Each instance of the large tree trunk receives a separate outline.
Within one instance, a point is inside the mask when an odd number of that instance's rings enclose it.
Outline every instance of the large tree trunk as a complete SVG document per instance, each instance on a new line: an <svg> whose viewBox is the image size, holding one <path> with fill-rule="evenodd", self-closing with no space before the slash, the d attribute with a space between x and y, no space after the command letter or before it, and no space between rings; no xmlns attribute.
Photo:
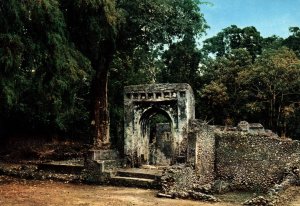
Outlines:
<svg viewBox="0 0 300 206"><path fill-rule="evenodd" d="M107 97L108 89L108 78L109 64L108 59L103 58L100 64L97 66L96 73L92 87L93 103L93 109L92 113L93 123L93 143L95 149L106 149L110 147L110 131L109 133L110 127L109 115L108 104L108 95Z"/></svg>

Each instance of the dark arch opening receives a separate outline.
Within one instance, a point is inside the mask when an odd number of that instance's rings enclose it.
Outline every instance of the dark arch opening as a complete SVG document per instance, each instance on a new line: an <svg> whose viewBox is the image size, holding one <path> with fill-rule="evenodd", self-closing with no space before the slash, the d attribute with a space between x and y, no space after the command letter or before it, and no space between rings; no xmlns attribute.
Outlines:
<svg viewBox="0 0 300 206"><path fill-rule="evenodd" d="M165 111L159 108L158 108L153 107L145 111L142 115L140 119L140 123L142 131L142 135L145 136L147 135L147 128L152 120L156 120L157 123L168 122L171 124L172 124L172 121L168 113Z"/></svg>
<svg viewBox="0 0 300 206"><path fill-rule="evenodd" d="M173 143L172 127L173 123L169 114L162 109L153 107L143 113L140 120L140 124L143 138L147 138L148 144L148 150L149 152L147 157L142 157L147 161L143 162L147 164L158 165L168 165L172 163L173 157L173 150L172 141Z"/></svg>

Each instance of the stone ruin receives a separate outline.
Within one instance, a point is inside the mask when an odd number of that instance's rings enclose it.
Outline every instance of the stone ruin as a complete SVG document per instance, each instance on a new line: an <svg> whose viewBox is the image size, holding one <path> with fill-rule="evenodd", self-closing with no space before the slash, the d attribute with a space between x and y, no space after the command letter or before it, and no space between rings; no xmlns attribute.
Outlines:
<svg viewBox="0 0 300 206"><path fill-rule="evenodd" d="M160 183L162 187L161 195L165 196L202 199L214 199L213 197L202 194L226 191L232 189L268 191L272 187L280 188L281 183L299 182L299 173L295 173L300 165L300 142L281 138L269 130L265 130L261 124L242 121L235 127L209 125L195 118L195 103L192 88L187 84L177 84L159 84L126 86L124 92L124 160L117 161L117 152L112 150L106 151L93 151L90 156L91 164L87 164L87 168L90 166L100 172L96 172L101 182L114 178L105 171L123 167L142 167L148 165L158 168L162 166L166 169ZM168 122L156 122L152 119L159 114ZM285 179L292 176L292 181ZM116 160L110 160L111 155Z"/></svg>
<svg viewBox="0 0 300 206"><path fill-rule="evenodd" d="M142 164L147 164L151 163L151 146L155 150L160 152L155 154L168 159L164 160L172 164L173 164L179 161L186 152L185 143L186 145L189 128L189 122L195 118L194 103L195 105L193 92L191 88L188 84L154 84L150 85L137 85L125 87L124 100L124 107L125 111L124 118L124 149L125 153L132 165L140 166ZM162 139L151 134L150 125L151 118L157 114L162 115L168 120L169 128L169 135L164 145L161 145ZM162 146L160 150L157 146Z"/></svg>
<svg viewBox="0 0 300 206"><path fill-rule="evenodd" d="M37 166L22 167L14 169L0 168L0 173L27 178L34 178L43 179L47 178L61 179L65 181L79 181L126 186L160 188L159 196L175 198L189 198L208 201L217 201L213 194L226 192L232 190L263 191L265 196L258 196L244 203L244 205L276 205L280 192L292 185L300 185L300 142L285 138L280 138L270 130L266 130L261 124L242 121L235 127L211 125L196 119L194 113L194 96L191 87L187 84L153 84L151 85L138 85L125 87L124 98L124 154L120 154L116 149L97 149L88 151L83 164L76 161L72 165L63 163L56 164L52 163L43 163ZM50 169L64 174L51 174L44 170ZM66 170L71 171L72 175L65 175Z"/></svg>

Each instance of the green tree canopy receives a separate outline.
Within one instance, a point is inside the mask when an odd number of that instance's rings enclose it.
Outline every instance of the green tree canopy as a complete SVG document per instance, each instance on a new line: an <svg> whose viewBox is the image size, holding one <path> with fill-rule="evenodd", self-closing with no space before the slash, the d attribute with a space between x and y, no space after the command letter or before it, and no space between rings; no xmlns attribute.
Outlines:
<svg viewBox="0 0 300 206"><path fill-rule="evenodd" d="M296 53L299 58L300 56L300 28L298 27L290 27L289 30L291 33L291 34L288 38L284 39L283 44L285 46L291 49Z"/></svg>
<svg viewBox="0 0 300 206"><path fill-rule="evenodd" d="M60 9L59 4L56 0L30 1L22 1L12 0L12 1L0 1L0 21L1 25L0 30L0 66L1 77L5 77L0 79L1 86L0 90L1 112L10 114L8 115L15 124L20 126L23 125L23 129L27 128L38 127L53 131L66 130L78 120L86 121L86 114L82 108L85 102L80 101L81 97L86 94L83 91L89 83L88 79L90 75L89 64L85 57L79 52L74 47L69 41L63 14ZM9 108L8 112L5 108Z"/></svg>
<svg viewBox="0 0 300 206"><path fill-rule="evenodd" d="M90 61L95 73L93 80L92 88L93 106L92 119L95 127L94 132L94 139L98 148L109 142L109 128L108 101L107 93L109 72L113 67L115 72L124 68L128 74L133 73L135 74L146 68L150 71L154 67L160 53L159 51L163 49L165 44L169 44L187 35L197 35L202 33L206 27L205 21L199 7L200 1L196 0L181 1L167 0L133 1L113 0L91 1L85 0L75 1L65 0L62 5L68 24L68 31L70 32L72 41L76 46ZM127 80L122 80L124 84ZM121 83L117 86L125 85Z"/></svg>
<svg viewBox="0 0 300 206"><path fill-rule="evenodd" d="M246 86L246 90L248 94L246 106L249 112L257 113L256 115L266 116L265 122L264 122L267 127L279 132L283 135L285 135L288 118L292 116L297 108L300 101L300 61L294 52L284 47L277 50L265 50L251 69L239 73L239 81Z"/></svg>
<svg viewBox="0 0 300 206"><path fill-rule="evenodd" d="M225 56L223 55L230 53L234 49L246 49L251 55L253 60L261 53L262 49L262 41L263 39L260 34L255 27L251 26L251 27L240 28L235 25L230 26L224 29L215 36L209 38L204 41L203 50L204 53L209 54L211 53L216 55L218 57Z"/></svg>
<svg viewBox="0 0 300 206"><path fill-rule="evenodd" d="M182 41L171 44L168 50L163 53L162 58L164 64L160 71L160 82L171 82L176 83L181 82L189 83L192 87L196 87L199 79L199 66L201 58L201 54L199 49L197 49L195 39L191 36L186 36Z"/></svg>
<svg viewBox="0 0 300 206"><path fill-rule="evenodd" d="M202 67L203 69L202 81L204 82L204 86L197 91L197 92L201 98L198 101L202 103L199 106L200 111L198 112L205 115L205 119L213 120L213 123L218 124L224 124L225 120L229 118L232 118L238 121L242 119L242 105L244 100L242 98L243 89L238 81L238 77L240 72L245 71L252 67L252 58L250 54L247 50L243 49L233 49L231 52L222 57L218 57L209 61Z"/></svg>

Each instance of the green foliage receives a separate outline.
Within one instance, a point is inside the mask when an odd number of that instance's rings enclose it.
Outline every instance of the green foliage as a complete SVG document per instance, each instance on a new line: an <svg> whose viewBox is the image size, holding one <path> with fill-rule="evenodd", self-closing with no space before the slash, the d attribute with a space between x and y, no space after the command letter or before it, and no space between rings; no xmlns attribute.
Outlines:
<svg viewBox="0 0 300 206"><path fill-rule="evenodd" d="M160 77L159 82L171 82L175 83L178 82L185 83L189 83L192 87L196 87L199 79L199 73L198 73L201 56L199 49L197 49L196 44L194 38L190 36L186 36L183 40L175 43L171 44L168 50L163 53L162 58L164 65L161 69L160 73Z"/></svg>
<svg viewBox="0 0 300 206"><path fill-rule="evenodd" d="M290 27L289 30L291 33L291 35L283 41L283 45L291 49L296 53L299 58L300 56L300 28L298 27Z"/></svg>
<svg viewBox="0 0 300 206"><path fill-rule="evenodd" d="M262 110L268 118L266 120L265 125L285 135L286 131L286 120L291 117L295 111L294 112L295 103L299 104L300 95L299 91L300 85L300 61L297 57L294 52L284 47L277 50L266 50L257 60L253 67L249 70L239 73L239 81L246 86L248 92L252 98L247 98L248 102L248 109L250 113L253 108L258 115ZM255 105L255 107L249 107L249 105ZM257 109L257 107L261 107L261 109Z"/></svg>
<svg viewBox="0 0 300 206"><path fill-rule="evenodd" d="M212 120L217 124L224 124L229 119L234 123L244 120L252 122L260 122L266 127L273 130L283 136L296 137L299 123L299 101L300 97L299 76L299 58L297 42L299 38L299 27L294 27L290 28L291 36L285 39L275 36L262 38L257 30L253 27L246 27L241 29L234 25L224 29L215 36L204 41L202 53L206 56L200 69L202 86L197 91L200 97L196 102L201 102L198 112L198 116L205 119Z"/></svg>
<svg viewBox="0 0 300 206"><path fill-rule="evenodd" d="M187 34L192 35L200 35L206 30L207 26L202 13L201 14L199 5L201 2L197 0L189 0L185 1L179 0L142 0L144 1L136 0L130 1L122 0L117 1L117 6L123 10L125 22L121 28L120 36L121 40L126 40L122 46L129 48L135 47L137 42L141 46L147 48L152 48L158 44L168 44L177 39L182 39Z"/></svg>
<svg viewBox="0 0 300 206"><path fill-rule="evenodd" d="M224 29L215 36L208 39L204 41L203 51L206 55L211 53L219 57L223 56L229 53L234 49L238 49L240 48L245 49L249 52L252 57L253 61L256 57L256 56L260 54L262 49L262 42L263 38L261 37L259 32L257 31L255 27L246 27L242 29L237 27L235 24L231 26Z"/></svg>
<svg viewBox="0 0 300 206"><path fill-rule="evenodd" d="M61 6L65 15L66 20L68 25L68 30L71 37L71 41L75 43L76 47L92 62L93 69L97 70L99 59L107 54L112 56L115 45L114 44L114 40L117 34L117 27L119 15L115 8L115 1L113 0L63 0Z"/></svg>
<svg viewBox="0 0 300 206"><path fill-rule="evenodd" d="M194 74L198 67L200 56L199 52L196 48L195 41L195 37L202 35L207 26L199 6L201 2L193 0L184 1L178 0L159 0L141 1L135 0L131 1L119 0L116 5L121 17L118 29L118 34L116 40L116 51L110 71L110 82L109 86L111 107L111 116L112 134L121 138L124 134L117 129L123 124L122 119L123 103L122 92L125 85L140 84L160 82L170 82L179 81L179 79L175 79L172 75L177 73L179 68L181 72L177 77L181 74L186 78L181 78L181 82L186 82L191 77L197 77ZM160 71L164 66L168 58L176 59L172 57L173 54L179 56L181 52L185 52L179 61L170 63L164 74ZM191 70L189 75L185 75L187 70Z"/></svg>
<svg viewBox="0 0 300 206"><path fill-rule="evenodd" d="M89 63L83 55L76 50L69 41L63 14L60 9L59 4L56 0L30 1L13 1L1 1L0 6L1 10L0 14L3 27L0 30L0 60L1 76L0 101L1 107L0 112L7 118L7 121L12 123L11 127L26 130L39 130L55 132L70 130L72 125L87 122L87 100L83 99L87 94L90 78L90 67Z"/></svg>
<svg viewBox="0 0 300 206"><path fill-rule="evenodd" d="M1 73L0 84L2 89L0 89L0 102L2 102L3 109L12 107L17 100L17 92L14 90L18 87L17 82L18 80L22 81L22 77L18 73L18 69L21 67L23 50L24 45L21 41L19 36L15 35L7 34L0 34L0 75ZM11 79L15 79L17 81L11 81Z"/></svg>
<svg viewBox="0 0 300 206"><path fill-rule="evenodd" d="M284 39L280 37L274 35L269 37L264 38L262 43L262 47L264 50L269 49L280 49L278 48L282 47Z"/></svg>
<svg viewBox="0 0 300 206"><path fill-rule="evenodd" d="M294 52L285 47L277 49L267 49L267 47L259 57L258 56L253 64L250 53L244 49L233 50L225 56L213 59L206 64L206 69L202 78L207 82L202 89L197 91L201 96L200 100L205 106L201 107L200 113L202 114L202 118L212 119L214 123L223 124L229 119L235 123L241 120L246 120L254 122L261 122L264 126L277 132L283 136L294 136L293 132L299 123L291 121L299 119L298 115L300 94L300 70L299 59Z"/></svg>
<svg viewBox="0 0 300 206"><path fill-rule="evenodd" d="M300 41L300 27L290 27L291 35L285 39L275 36L263 38L254 26L239 28L233 25L224 29L215 36L205 40L201 51L197 46L198 39L208 27L200 8L203 2L198 0L63 0L50 0L28 1L11 0L0 2L0 109L1 121L13 128L54 133L65 132L72 135L79 132L88 135L91 100L97 94L103 93L99 100L104 101L104 97L109 97L113 142L119 142L123 134L123 89L125 85L161 82L183 82L191 84L196 94L197 117L210 120L217 125L230 121L234 123L243 120L259 122L283 135L292 136L299 129L300 113L299 108L300 74L299 69ZM109 95L106 94L107 78L111 79L108 83Z"/></svg>
<svg viewBox="0 0 300 206"><path fill-rule="evenodd" d="M225 120L229 118L234 118L235 122L240 120L242 113L241 109L241 105L243 101L242 96L243 89L238 81L238 77L240 72L248 70L252 65L252 58L250 54L247 50L243 49L235 49L231 52L224 56L213 59L207 62L202 72L203 74L202 79L204 83L203 87L197 91L200 97L198 101L202 103L199 107L200 111L197 112L204 115L204 118L212 120L216 124L224 124Z"/></svg>

